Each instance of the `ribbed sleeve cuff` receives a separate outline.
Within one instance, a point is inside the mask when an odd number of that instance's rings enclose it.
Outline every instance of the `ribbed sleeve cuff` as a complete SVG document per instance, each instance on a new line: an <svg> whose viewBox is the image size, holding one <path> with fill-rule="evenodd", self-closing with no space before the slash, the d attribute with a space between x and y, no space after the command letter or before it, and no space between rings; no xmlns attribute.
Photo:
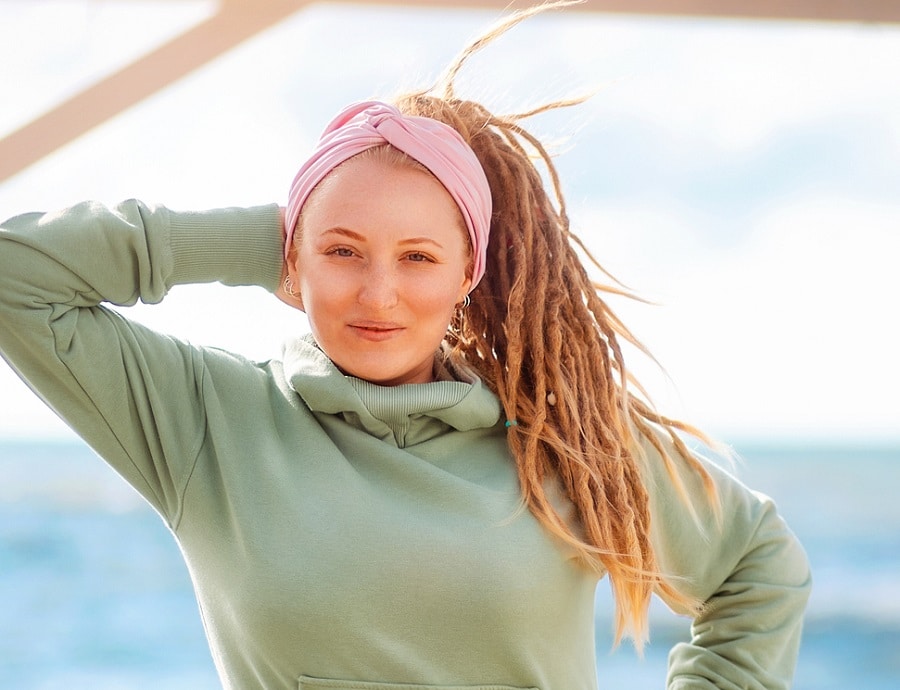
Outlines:
<svg viewBox="0 0 900 690"><path fill-rule="evenodd" d="M282 269L282 220L280 208L275 204L257 207L219 209L200 212L169 212L169 240L172 262L172 268L168 279L169 285L217 281L229 285L257 285L273 292L277 289Z"/></svg>

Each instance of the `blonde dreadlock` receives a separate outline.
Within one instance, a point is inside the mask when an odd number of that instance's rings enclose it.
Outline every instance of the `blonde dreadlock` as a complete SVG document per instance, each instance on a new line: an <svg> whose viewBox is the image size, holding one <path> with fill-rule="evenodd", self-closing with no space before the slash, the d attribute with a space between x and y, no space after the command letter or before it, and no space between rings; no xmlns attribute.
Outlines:
<svg viewBox="0 0 900 690"><path fill-rule="evenodd" d="M647 609L654 590L686 609L698 611L698 603L679 593L660 572L650 540L649 500L639 467L637 436L654 445L685 500L689 500L673 462L654 431L661 428L669 434L679 455L702 477L711 501L716 497L711 479L676 433L683 430L705 438L696 429L656 414L648 404L629 394L629 384L642 391L626 370L620 340L646 351L604 302L603 294L628 294L622 289L592 282L579 255L580 251L595 268L604 270L571 231L557 172L544 146L518 123L531 115L582 101L558 101L524 114L497 117L478 104L455 97L453 80L468 58L508 29L536 13L578 3L558 1L518 12L472 43L449 68L440 86L396 100L401 111L442 121L459 131L478 156L490 182L494 206L485 277L473 293L471 307L455 317L448 336L455 349L498 395L511 425L508 444L516 461L524 502L545 528L575 548L587 565L609 575L616 603L616 641L629 631L639 648L647 633ZM551 478L559 482L578 513L579 525L570 525L555 511L545 487ZM553 188L554 206L528 150L543 160Z"/></svg>

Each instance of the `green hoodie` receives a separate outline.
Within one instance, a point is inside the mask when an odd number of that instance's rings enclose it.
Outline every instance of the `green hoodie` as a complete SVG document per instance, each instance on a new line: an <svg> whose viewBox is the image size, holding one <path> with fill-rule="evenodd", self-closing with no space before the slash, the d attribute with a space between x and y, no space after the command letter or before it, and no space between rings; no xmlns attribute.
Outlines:
<svg viewBox="0 0 900 690"><path fill-rule="evenodd" d="M0 232L0 350L20 376L158 511L178 541L191 575L214 659L225 688L397 690L493 689L590 690L596 687L593 598L598 579L523 508L496 396L461 370L428 384L382 387L341 374L308 335L287 343L280 361L254 362L218 349L196 347L130 321L102 304L158 303L174 284L211 281L276 289L281 271L281 221L278 206L181 214L131 201L110 209L86 203L55 214L27 214L8 220ZM695 521L649 443L644 445L655 544L663 568L685 591L709 604L694 624L692 642L676 646L670 658L669 689L790 687L810 580L805 554L768 499L751 492L722 470L709 464L721 497L724 519L717 523L699 481L687 468L682 471L699 518Z"/></svg>

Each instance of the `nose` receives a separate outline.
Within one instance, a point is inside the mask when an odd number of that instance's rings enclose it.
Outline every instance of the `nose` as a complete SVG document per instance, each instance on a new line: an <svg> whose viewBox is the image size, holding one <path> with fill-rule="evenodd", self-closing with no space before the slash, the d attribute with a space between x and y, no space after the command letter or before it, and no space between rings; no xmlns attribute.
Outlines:
<svg viewBox="0 0 900 690"><path fill-rule="evenodd" d="M396 274L392 267L373 263L365 273L358 294L358 300L361 305L374 310L383 310L388 309L396 305L398 300L398 287Z"/></svg>

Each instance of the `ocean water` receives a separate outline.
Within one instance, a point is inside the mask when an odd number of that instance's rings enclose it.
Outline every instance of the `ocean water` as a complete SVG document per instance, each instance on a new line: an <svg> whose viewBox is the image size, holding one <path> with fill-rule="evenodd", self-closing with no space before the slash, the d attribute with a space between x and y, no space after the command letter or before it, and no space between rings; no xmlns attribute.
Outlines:
<svg viewBox="0 0 900 690"><path fill-rule="evenodd" d="M96 457L81 444L65 442L0 442L0 688L20 690L128 690L142 688L210 690L220 687L212 665L187 573L173 539L156 515ZM743 460L736 473L750 485L772 496L811 556L815 585L807 617L794 689L799 690L898 690L900 679L900 445L870 446L779 445L750 442L736 445ZM627 643L612 652L607 588L602 584L597 609L599 687L655 690L664 687L666 656L670 645L688 635L688 623L655 606L652 610L652 639L643 659L638 658Z"/></svg>

